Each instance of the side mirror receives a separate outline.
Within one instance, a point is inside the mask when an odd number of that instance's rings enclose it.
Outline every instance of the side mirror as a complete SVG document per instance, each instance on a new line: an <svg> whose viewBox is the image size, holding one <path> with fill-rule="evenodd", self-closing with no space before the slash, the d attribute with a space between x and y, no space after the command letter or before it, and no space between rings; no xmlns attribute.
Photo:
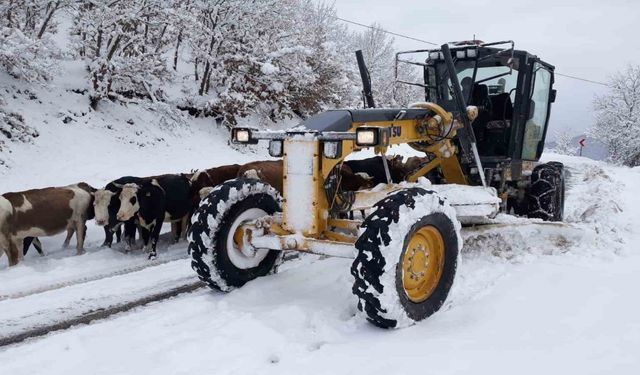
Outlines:
<svg viewBox="0 0 640 375"><path fill-rule="evenodd" d="M556 99L557 91L556 89L552 89L550 93L550 103L554 103Z"/></svg>

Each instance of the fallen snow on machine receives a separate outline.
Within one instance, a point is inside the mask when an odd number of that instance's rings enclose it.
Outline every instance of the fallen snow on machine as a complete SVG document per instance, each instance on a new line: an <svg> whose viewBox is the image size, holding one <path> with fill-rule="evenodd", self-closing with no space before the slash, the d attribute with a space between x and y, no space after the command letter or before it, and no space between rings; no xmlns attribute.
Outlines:
<svg viewBox="0 0 640 375"><path fill-rule="evenodd" d="M285 131L264 131L246 128L233 128L233 142L249 144L268 139L270 155L283 158L283 194L265 182L250 178L240 178L228 181L214 189L203 201L192 219L189 248L193 268L201 279L214 289L228 291L276 271L285 251L297 251L354 259L351 270L354 280L352 291L358 297L358 308L371 323L384 328L404 327L432 315L443 305L452 286L463 242L460 233L462 225L484 223L501 212L550 220L561 220L564 195L563 169L560 163L537 164L543 147L550 107L556 94L553 88L553 67L526 52L514 50L512 42L487 44L475 41L433 50L411 51L427 55L424 61L407 60L406 53L398 54L397 63L407 63L424 68L424 83L401 82L425 87L426 100L404 108L327 111L308 119L295 128ZM406 182L391 183L387 158L381 158L389 182L368 190L348 191L342 188L341 166L348 155L370 147L383 156L391 146L405 144L425 154L425 161L406 176Z"/></svg>

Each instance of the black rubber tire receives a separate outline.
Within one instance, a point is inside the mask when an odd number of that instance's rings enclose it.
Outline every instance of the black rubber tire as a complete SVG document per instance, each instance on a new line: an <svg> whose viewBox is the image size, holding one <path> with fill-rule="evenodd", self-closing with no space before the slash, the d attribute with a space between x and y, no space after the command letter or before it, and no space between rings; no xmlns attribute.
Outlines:
<svg viewBox="0 0 640 375"><path fill-rule="evenodd" d="M564 167L562 163L556 162L549 162L535 167L531 176L531 184L528 190L527 199L527 216L530 218L538 218L547 221L562 221L564 213L565 189Z"/></svg>
<svg viewBox="0 0 640 375"><path fill-rule="evenodd" d="M372 324L382 328L401 328L427 318L439 310L447 298L455 277L462 240L460 236L460 225L455 216L455 211L441 198L434 192L419 188L410 188L395 193L378 202L363 223L362 227L364 231L356 242L357 256L351 268L351 273L355 279L352 291L358 298L358 308ZM441 233L445 246L445 257L442 277L432 295L422 302L416 304L407 297L402 284L402 260L410 238L419 229L426 225L435 226Z"/></svg>
<svg viewBox="0 0 640 375"><path fill-rule="evenodd" d="M242 213L251 208L259 208L270 215L281 210L281 198L277 191L269 185L259 180L244 178L238 178L224 183L216 187L202 202L192 217L192 225L189 232L189 250L192 260L191 265L200 279L213 289L227 292L239 287L256 278L276 272L278 266L282 260L282 251L270 250L265 258L255 267L245 269L236 267L229 258L227 250L227 240L231 226L237 217Z"/></svg>
<svg viewBox="0 0 640 375"><path fill-rule="evenodd" d="M563 163L555 161L551 161L547 163L547 164L556 168L560 175L561 182L561 186L560 191L561 191L560 200L558 205L559 209L558 220L556 221L562 221L564 218L564 207L565 203L566 185L567 174L568 172L564 167Z"/></svg>

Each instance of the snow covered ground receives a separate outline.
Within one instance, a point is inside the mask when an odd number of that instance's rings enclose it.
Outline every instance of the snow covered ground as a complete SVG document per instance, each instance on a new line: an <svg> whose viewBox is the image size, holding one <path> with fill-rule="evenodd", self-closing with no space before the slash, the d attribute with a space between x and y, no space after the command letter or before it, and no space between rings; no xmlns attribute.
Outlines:
<svg viewBox="0 0 640 375"><path fill-rule="evenodd" d="M567 225L547 225L501 215L497 220L505 225L467 229L459 277L446 307L433 317L410 328L396 331L381 331L356 316L355 299L351 293L350 260L306 256L286 263L280 274L256 280L228 295L202 289L109 318L0 349L0 374L117 374L140 373L170 374L205 373L228 374L311 373L324 374L349 373L404 374L418 370L433 373L594 373L633 374L640 366L640 304L635 297L640 278L639 231L634 220L640 209L640 198L634 188L640 184L640 170L615 167L581 158L546 155L546 159L565 161L571 173L567 195ZM101 229L90 224L88 254L76 257L73 250L60 250L60 236L43 240L49 256L42 258L32 251L20 265L9 270L4 261L0 266L0 337L43 322L54 322L65 317L196 279L187 262L185 243L160 248L158 264L149 265L140 253L123 254L119 248L99 249ZM117 135L128 130L125 117L112 136L94 124L53 125L56 131L42 127L39 142L13 153L13 168L3 171L2 191L83 181L99 186L120 175L187 171L192 168L264 158L264 154L244 154L227 147L223 134L204 121L195 122L166 140L142 147L121 142ZM142 111L134 121L150 131L167 132L153 128ZM92 280L122 269L130 271L104 279ZM50 286L62 286L66 283L79 284L45 291ZM113 117L125 112L115 108Z"/></svg>

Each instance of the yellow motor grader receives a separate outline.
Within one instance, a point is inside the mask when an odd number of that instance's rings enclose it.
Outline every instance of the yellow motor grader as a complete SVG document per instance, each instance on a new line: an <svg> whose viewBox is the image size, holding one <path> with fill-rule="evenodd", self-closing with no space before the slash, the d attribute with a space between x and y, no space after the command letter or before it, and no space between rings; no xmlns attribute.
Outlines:
<svg viewBox="0 0 640 375"><path fill-rule="evenodd" d="M353 291L358 300L358 308L371 323L384 328L403 327L430 316L442 306L452 286L462 245L461 225L481 222L502 211L547 220L561 220L564 197L563 171L560 163L538 164L544 142L551 104L554 100L553 67L527 52L514 49L513 42L485 43L474 41L442 45L440 49L400 52L396 57L396 64L411 64L424 70L424 82L397 82L424 87L425 99L406 108L345 110L334 110L321 113L286 131L264 131L248 128L233 128L232 141L241 144L252 144L268 139L270 155L283 158L283 196L265 182L250 178L238 178L219 185L205 198L192 218L189 249L193 267L201 280L216 290L229 291L259 277L275 272L286 251L298 251L352 259ZM342 189L342 164L350 154L370 147L383 156L391 146L405 144L425 154L425 161L400 183L391 183L387 158L380 158L389 182L367 190L349 191ZM373 106L366 69L359 59L367 105ZM364 212L366 216L359 221L351 212Z"/></svg>

